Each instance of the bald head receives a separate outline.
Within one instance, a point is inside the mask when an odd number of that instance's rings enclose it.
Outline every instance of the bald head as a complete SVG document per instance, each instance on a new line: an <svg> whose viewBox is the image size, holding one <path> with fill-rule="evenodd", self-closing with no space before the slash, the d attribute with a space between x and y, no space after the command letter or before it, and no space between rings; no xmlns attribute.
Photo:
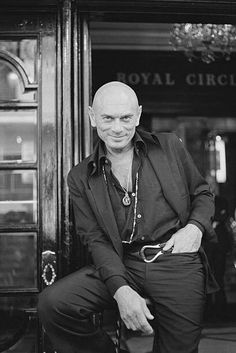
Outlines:
<svg viewBox="0 0 236 353"><path fill-rule="evenodd" d="M100 139L104 141L108 151L109 150L117 153L121 153L132 147L132 139L135 133L136 126L138 126L142 110L142 107L138 105L138 100L136 94L130 87L123 83L116 81L107 83L98 89L94 97L93 104L88 110L92 127L96 127Z"/></svg>
<svg viewBox="0 0 236 353"><path fill-rule="evenodd" d="M126 105L128 104L133 106L131 107L138 109L138 100L136 94L132 88L125 84L121 82L117 81L113 81L108 83L107 83L100 87L95 94L93 101L92 108L95 110L102 108L109 105L115 105L117 104L122 105Z"/></svg>

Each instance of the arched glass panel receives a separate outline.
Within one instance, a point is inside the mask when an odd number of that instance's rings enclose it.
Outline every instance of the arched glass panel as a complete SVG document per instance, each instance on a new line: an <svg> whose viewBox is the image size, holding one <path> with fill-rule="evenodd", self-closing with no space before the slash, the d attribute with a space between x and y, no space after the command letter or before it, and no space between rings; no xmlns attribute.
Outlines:
<svg viewBox="0 0 236 353"><path fill-rule="evenodd" d="M20 99L19 98L23 93L24 88L22 83L19 78L16 72L14 72L10 65L4 60L0 60L0 100L9 101L16 100Z"/></svg>
<svg viewBox="0 0 236 353"><path fill-rule="evenodd" d="M35 92L31 92L25 93L24 90L24 86L19 76L19 75L12 65L6 61L0 58L0 101L34 101L35 99Z"/></svg>
<svg viewBox="0 0 236 353"><path fill-rule="evenodd" d="M16 56L20 59L21 59L24 64L24 67L28 76L29 80L31 83L35 83L37 80L37 40L35 39L20 39L22 38L12 40L10 39L6 39L0 38L0 50L8 51L10 53Z"/></svg>

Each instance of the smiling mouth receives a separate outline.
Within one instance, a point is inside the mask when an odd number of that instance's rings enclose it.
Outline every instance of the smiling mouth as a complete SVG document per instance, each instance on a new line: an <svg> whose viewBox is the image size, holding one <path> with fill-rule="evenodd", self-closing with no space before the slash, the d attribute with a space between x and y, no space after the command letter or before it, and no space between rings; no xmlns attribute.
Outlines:
<svg viewBox="0 0 236 353"><path fill-rule="evenodd" d="M126 136L111 136L112 138L117 139L121 139L125 137Z"/></svg>

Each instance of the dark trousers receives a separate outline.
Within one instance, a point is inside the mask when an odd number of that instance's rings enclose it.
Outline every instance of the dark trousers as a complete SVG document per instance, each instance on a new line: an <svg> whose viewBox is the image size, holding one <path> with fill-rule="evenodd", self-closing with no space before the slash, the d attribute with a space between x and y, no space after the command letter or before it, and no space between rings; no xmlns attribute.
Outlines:
<svg viewBox="0 0 236 353"><path fill-rule="evenodd" d="M203 265L199 253L184 253L182 254L165 254L160 256L155 263L146 264L137 257L130 255L126 257L125 262L129 285L141 295L146 295L152 300L154 309L154 329L157 336L155 352L162 353L197 353L201 330L201 325L205 300L205 285ZM95 328L91 319L91 313L99 312L116 306L116 303L109 293L104 283L95 275L92 267L86 267L58 281L51 286L46 288L40 295L38 309L42 323L55 348L58 353L115 353L114 345L105 332L100 328Z"/></svg>

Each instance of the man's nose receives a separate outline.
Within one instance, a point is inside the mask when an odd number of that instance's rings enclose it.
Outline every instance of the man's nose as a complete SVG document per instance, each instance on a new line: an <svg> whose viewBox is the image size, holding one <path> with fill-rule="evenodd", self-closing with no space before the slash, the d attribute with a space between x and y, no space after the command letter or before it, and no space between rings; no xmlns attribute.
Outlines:
<svg viewBox="0 0 236 353"><path fill-rule="evenodd" d="M120 121L120 119L114 119L112 126L112 131L116 133L118 133L122 131L122 125Z"/></svg>

